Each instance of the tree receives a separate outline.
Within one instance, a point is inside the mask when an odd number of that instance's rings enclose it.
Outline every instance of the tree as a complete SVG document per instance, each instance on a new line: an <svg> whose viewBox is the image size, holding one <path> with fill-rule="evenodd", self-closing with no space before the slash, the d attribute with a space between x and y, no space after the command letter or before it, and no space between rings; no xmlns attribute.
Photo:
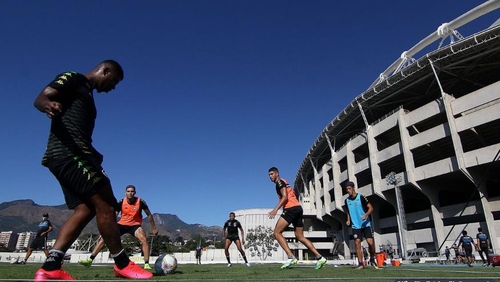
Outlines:
<svg viewBox="0 0 500 282"><path fill-rule="evenodd" d="M246 236L245 248L251 252L251 257L258 256L262 260L266 260L268 256L271 257L273 252L277 252L279 245L275 239L273 234L273 230L269 227L265 227L260 225L255 228L248 230Z"/></svg>

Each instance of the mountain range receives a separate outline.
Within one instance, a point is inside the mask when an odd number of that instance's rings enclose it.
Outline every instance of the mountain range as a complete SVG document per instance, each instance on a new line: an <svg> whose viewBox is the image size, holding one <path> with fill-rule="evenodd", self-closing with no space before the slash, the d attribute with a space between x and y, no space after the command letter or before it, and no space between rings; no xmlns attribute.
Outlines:
<svg viewBox="0 0 500 282"><path fill-rule="evenodd" d="M49 233L49 239L55 238L59 229L65 221L73 212L67 209L66 205L48 206L39 205L30 199L24 199L0 203L0 231L14 231L15 233L27 231L36 231L39 223L42 219L42 213L49 213L49 218L54 228L54 232ZM167 236L174 240L180 236L184 239L188 239L195 236L200 235L205 238L209 238L213 239L215 237L220 239L222 227L218 226L205 226L201 224L188 224L183 221L173 214L164 214L154 213L153 215L159 234ZM82 234L89 233L94 234L99 234L95 219L93 219L82 232ZM151 230L148 219L144 217L143 224L144 231L149 234Z"/></svg>

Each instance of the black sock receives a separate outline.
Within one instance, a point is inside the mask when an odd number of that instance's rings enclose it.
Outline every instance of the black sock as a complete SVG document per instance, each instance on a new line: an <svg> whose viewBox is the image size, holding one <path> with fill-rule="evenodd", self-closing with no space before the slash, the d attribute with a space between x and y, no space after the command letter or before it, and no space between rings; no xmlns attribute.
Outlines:
<svg viewBox="0 0 500 282"><path fill-rule="evenodd" d="M228 255L226 258L229 264L231 264L230 259L230 257Z"/></svg>
<svg viewBox="0 0 500 282"><path fill-rule="evenodd" d="M95 259L96 255L92 254L91 253L90 259L93 261Z"/></svg>
<svg viewBox="0 0 500 282"><path fill-rule="evenodd" d="M247 263L248 263L246 256L243 256L243 258L246 264Z"/></svg>
<svg viewBox="0 0 500 282"><path fill-rule="evenodd" d="M149 264L149 260L144 260L145 265L146 264Z"/></svg>
<svg viewBox="0 0 500 282"><path fill-rule="evenodd" d="M49 253L48 257L47 257L45 262L42 267L44 270L51 271L61 269L63 258L64 260L64 252L57 250L50 250Z"/></svg>
<svg viewBox="0 0 500 282"><path fill-rule="evenodd" d="M113 255L110 256L114 259L116 265L119 269L123 269L124 268L128 265L130 261L127 255L123 249L117 254Z"/></svg>
<svg viewBox="0 0 500 282"><path fill-rule="evenodd" d="M320 260L322 258L321 254L320 256L316 257L316 260Z"/></svg>

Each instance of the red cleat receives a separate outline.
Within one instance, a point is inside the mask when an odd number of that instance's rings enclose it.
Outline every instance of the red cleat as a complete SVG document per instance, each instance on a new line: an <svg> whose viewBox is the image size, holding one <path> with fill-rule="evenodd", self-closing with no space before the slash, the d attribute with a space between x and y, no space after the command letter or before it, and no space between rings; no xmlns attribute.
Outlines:
<svg viewBox="0 0 500 282"><path fill-rule="evenodd" d="M65 271L60 269L58 270L48 271L41 268L36 273L34 279L34 281L38 281L57 280L77 280Z"/></svg>
<svg viewBox="0 0 500 282"><path fill-rule="evenodd" d="M123 269L119 269L115 264L114 267L114 275L117 277L125 278L138 279L149 279L153 277L152 273L135 264L134 262L130 261L128 265L124 268Z"/></svg>

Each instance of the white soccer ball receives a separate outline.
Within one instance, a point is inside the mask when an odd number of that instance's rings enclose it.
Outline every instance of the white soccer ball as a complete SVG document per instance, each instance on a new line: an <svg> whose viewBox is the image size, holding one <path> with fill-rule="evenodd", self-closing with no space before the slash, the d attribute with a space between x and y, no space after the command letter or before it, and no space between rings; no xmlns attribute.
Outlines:
<svg viewBox="0 0 500 282"><path fill-rule="evenodd" d="M17 264L18 262L18 258L11 258L10 263L13 264Z"/></svg>
<svg viewBox="0 0 500 282"><path fill-rule="evenodd" d="M157 259L155 263L155 270L156 274L161 275L169 274L174 273L177 267L177 260L173 255L167 254L161 254Z"/></svg>

